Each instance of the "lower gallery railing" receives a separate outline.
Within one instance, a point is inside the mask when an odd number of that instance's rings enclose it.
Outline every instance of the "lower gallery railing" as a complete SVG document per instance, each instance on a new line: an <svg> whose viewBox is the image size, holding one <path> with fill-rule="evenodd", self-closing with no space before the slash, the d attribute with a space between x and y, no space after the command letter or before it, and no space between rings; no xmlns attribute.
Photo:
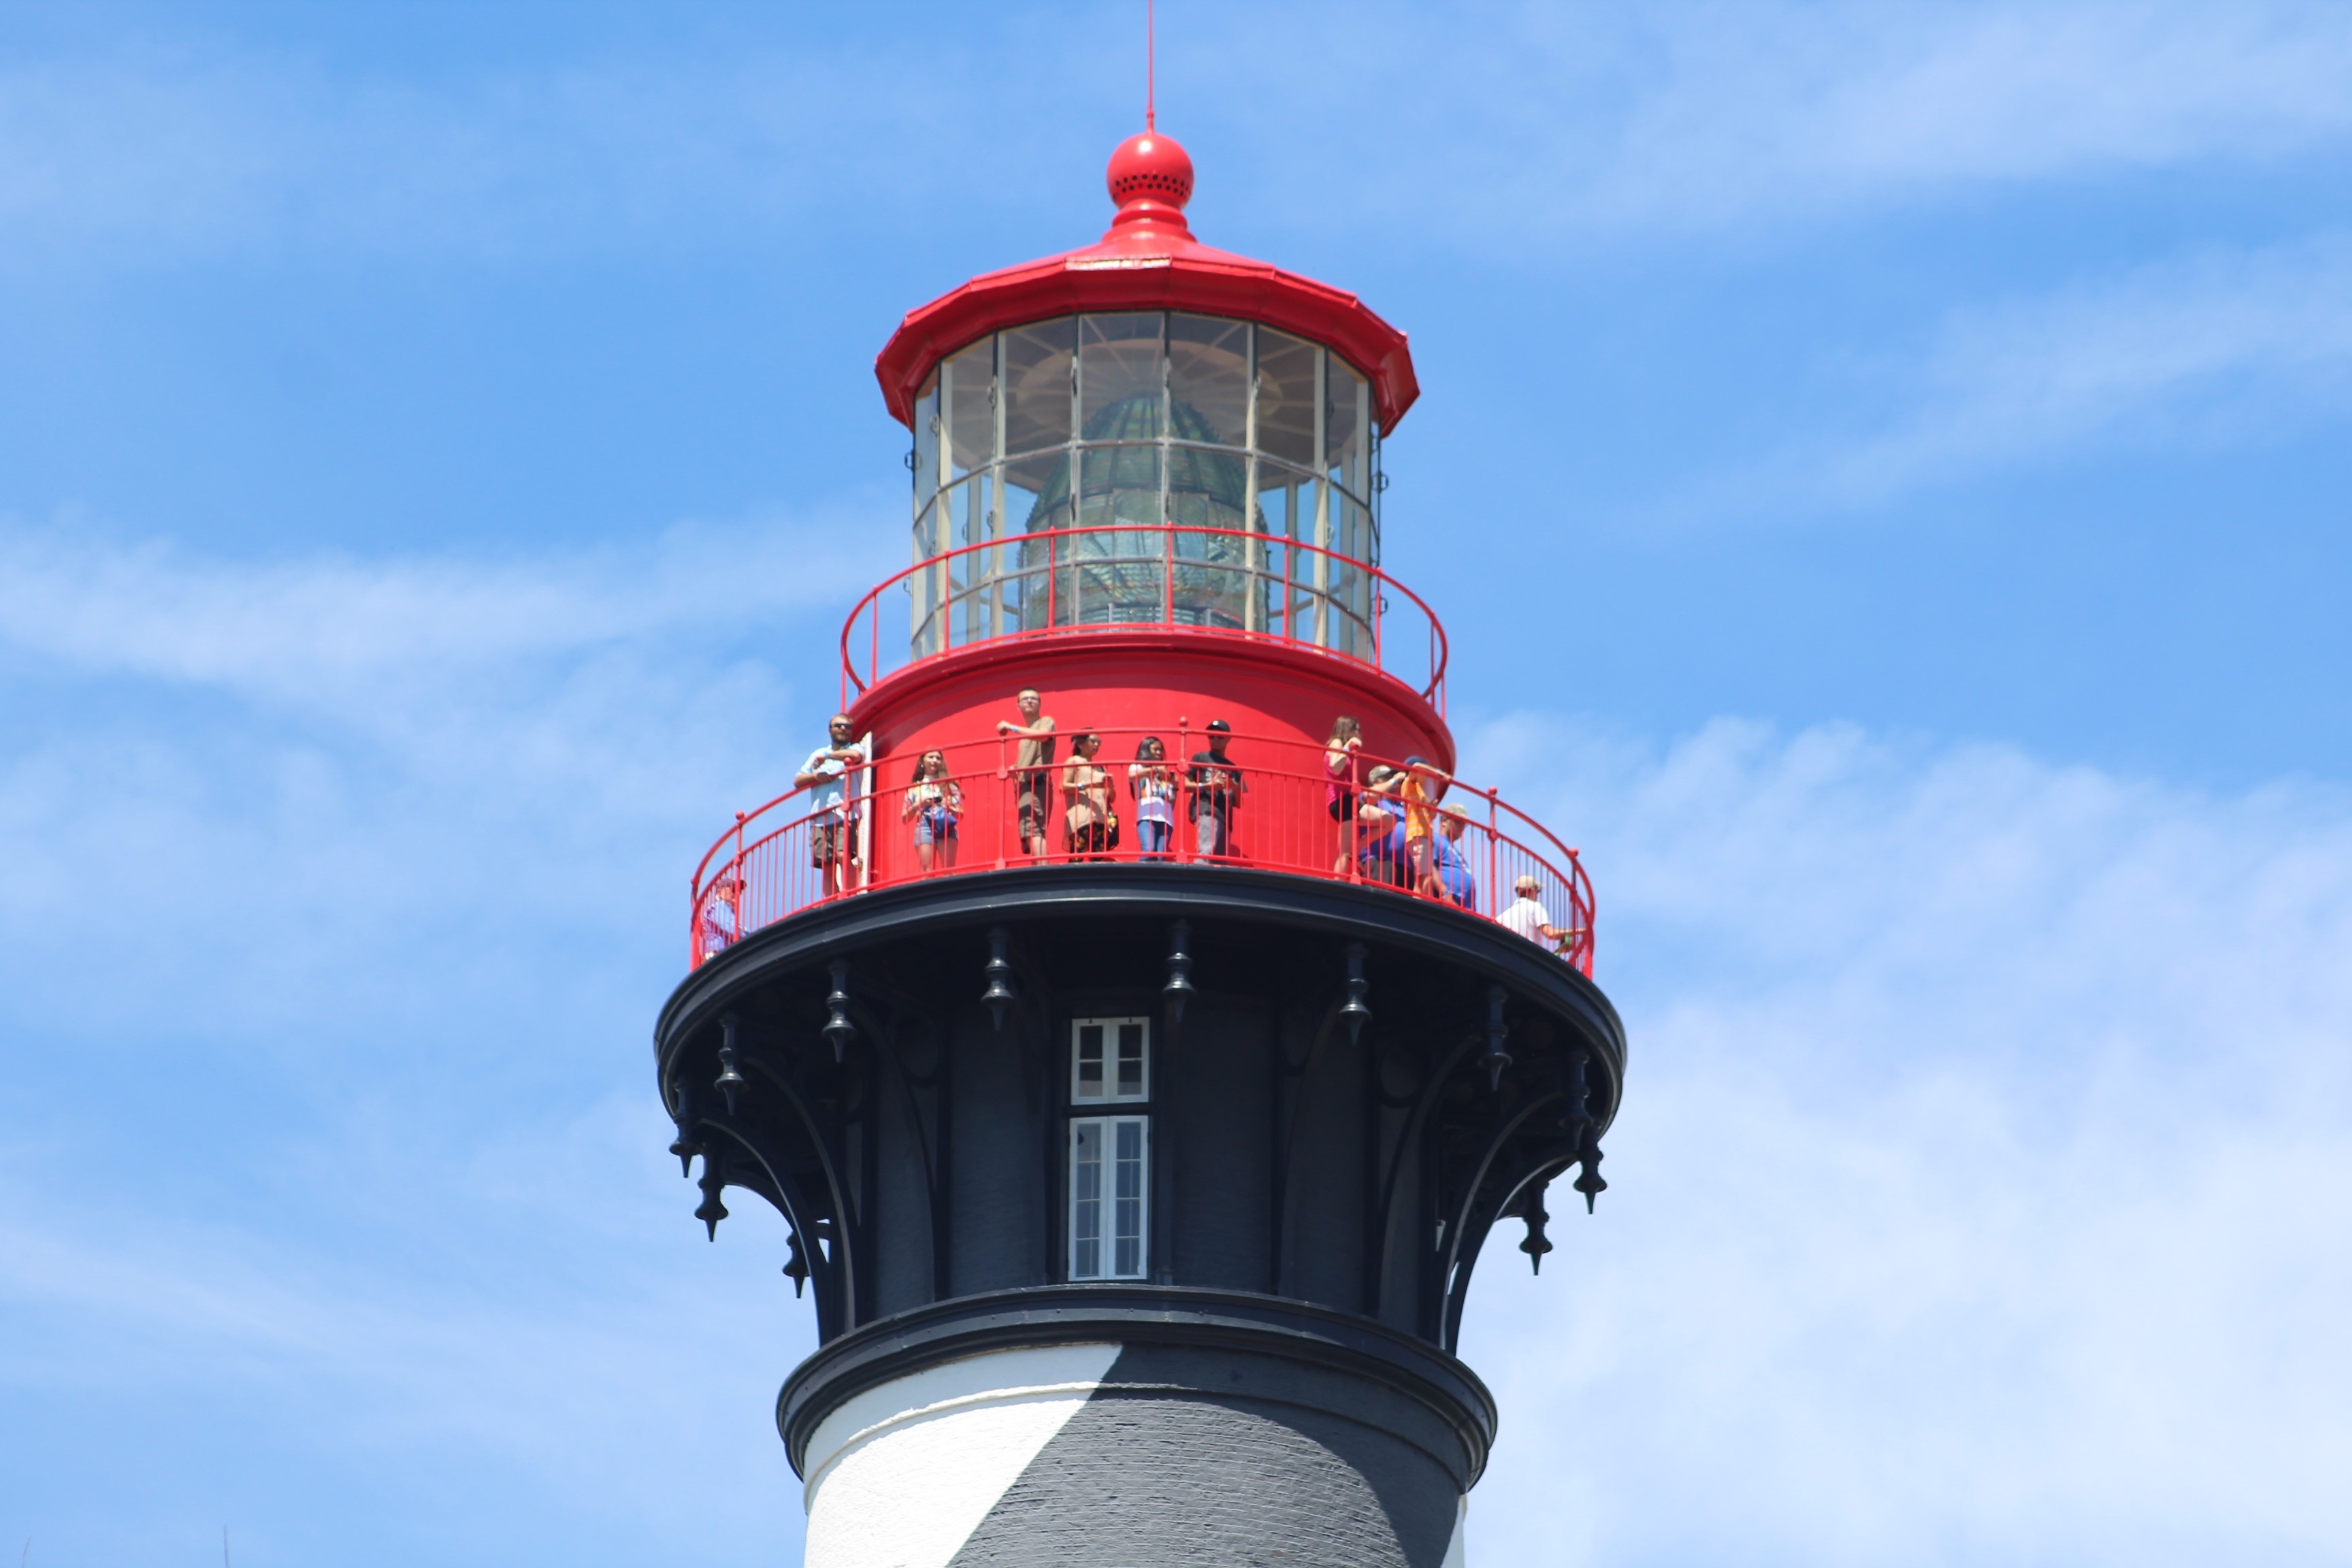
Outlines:
<svg viewBox="0 0 2352 1568"><path fill-rule="evenodd" d="M1594 897L1577 852L1490 791L1358 750L1329 772L1324 747L1280 738L1231 735L1223 765L1192 759L1208 749L1203 731L1183 724L1170 730L1112 729L1057 733L1050 763L1022 768L1016 736L935 747L945 776L915 776L931 752L891 754L847 773L838 805L817 805L811 790L795 790L744 815L707 853L692 879L691 961L695 965L748 933L830 900L937 876L1069 861L1242 866L1391 889L1400 895L1444 901L1507 925L1591 975ZM1090 761L1076 755L1076 742L1091 732L1100 742ZM1533 900L1523 900L1521 883L1532 878Z"/></svg>

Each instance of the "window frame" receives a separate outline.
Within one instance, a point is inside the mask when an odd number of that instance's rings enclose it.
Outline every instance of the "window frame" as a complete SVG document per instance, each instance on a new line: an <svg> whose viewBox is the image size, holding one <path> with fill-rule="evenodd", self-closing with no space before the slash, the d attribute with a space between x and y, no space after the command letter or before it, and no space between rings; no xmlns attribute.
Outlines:
<svg viewBox="0 0 2352 1568"><path fill-rule="evenodd" d="M1073 1283L1137 1281L1149 1279L1151 1261L1151 1117L1146 1113L1127 1112L1119 1114L1073 1116L1067 1120L1065 1279ZM1117 1189L1118 1129L1126 1125L1138 1129L1137 1176L1133 1235L1137 1261L1130 1271L1117 1268L1120 1233L1117 1212L1122 1200ZM1102 1180L1097 1196L1090 1201L1081 1195L1078 1152L1083 1129L1100 1129L1103 1157L1098 1162ZM1079 1252L1087 1240L1081 1234L1081 1204L1091 1201L1098 1206L1098 1226L1093 1240L1100 1267L1091 1272L1081 1272Z"/></svg>
<svg viewBox="0 0 2352 1568"><path fill-rule="evenodd" d="M1067 1096L1073 1113L1090 1112L1097 1107L1146 1105L1151 1100L1152 1048L1150 1021L1148 1016L1073 1017L1071 1025ZM1090 1026L1103 1029L1104 1094L1094 1096L1082 1096L1080 1077L1082 1032ZM1140 1030L1141 1045L1138 1090L1132 1094L1117 1092L1119 1030L1131 1024Z"/></svg>

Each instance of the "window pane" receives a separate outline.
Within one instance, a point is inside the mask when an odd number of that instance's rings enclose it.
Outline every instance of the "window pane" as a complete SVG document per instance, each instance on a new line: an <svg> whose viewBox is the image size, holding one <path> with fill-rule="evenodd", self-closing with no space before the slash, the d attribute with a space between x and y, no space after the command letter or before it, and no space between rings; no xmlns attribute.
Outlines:
<svg viewBox="0 0 2352 1568"><path fill-rule="evenodd" d="M1311 473L1318 466L1315 447L1315 363L1318 352L1311 343L1261 326L1257 331L1257 444L1260 450ZM1262 473L1261 485L1269 482Z"/></svg>
<svg viewBox="0 0 2352 1568"><path fill-rule="evenodd" d="M1337 354L1328 356L1324 465L1330 479L1360 498L1370 494L1363 468L1368 439L1369 392L1367 383Z"/></svg>
<svg viewBox="0 0 2352 1568"><path fill-rule="evenodd" d="M1004 331L1002 335L1004 358L1004 395L1006 402L1006 453L1015 455L1062 447L1071 436L1072 360L1076 319L1067 317ZM1032 489L1042 488L1042 480L1030 484Z"/></svg>
<svg viewBox="0 0 2352 1568"><path fill-rule="evenodd" d="M1133 1278L1142 1274L1144 1185L1144 1124L1140 1120L1129 1119L1114 1123L1116 1141L1115 1167L1114 1233L1115 1273L1120 1277Z"/></svg>
<svg viewBox="0 0 2352 1568"><path fill-rule="evenodd" d="M916 467L915 471L915 510L919 515L942 481L940 462L939 374L935 371L924 386L914 407L913 417ZM920 561L929 554L924 529L918 528L915 560Z"/></svg>
<svg viewBox="0 0 2352 1568"><path fill-rule="evenodd" d="M1073 1279L1102 1278L1102 1123L1091 1121L1073 1123L1071 1184L1072 1204L1072 1255L1070 1274Z"/></svg>
<svg viewBox="0 0 2352 1568"><path fill-rule="evenodd" d="M943 368L943 397L953 472L959 475L987 465L994 457L995 416L994 339L986 337L953 356Z"/></svg>
<svg viewBox="0 0 2352 1568"><path fill-rule="evenodd" d="M1153 313L1080 317L1080 411L1082 437L1089 441L1120 437L1151 439L1161 434L1162 352L1163 315Z"/></svg>
<svg viewBox="0 0 2352 1568"><path fill-rule="evenodd" d="M1248 324L1218 318L1177 314L1169 317L1169 369L1171 434L1175 439L1235 446L1244 445L1246 420Z"/></svg>
<svg viewBox="0 0 2352 1568"><path fill-rule="evenodd" d="M1073 1097L1078 1100L1101 1100L1105 1091L1104 1030L1101 1025L1078 1026L1076 1058L1077 1067Z"/></svg>
<svg viewBox="0 0 2352 1568"><path fill-rule="evenodd" d="M1139 1022L1119 1025L1117 1092L1122 1099L1139 1099L1144 1097L1144 1026Z"/></svg>

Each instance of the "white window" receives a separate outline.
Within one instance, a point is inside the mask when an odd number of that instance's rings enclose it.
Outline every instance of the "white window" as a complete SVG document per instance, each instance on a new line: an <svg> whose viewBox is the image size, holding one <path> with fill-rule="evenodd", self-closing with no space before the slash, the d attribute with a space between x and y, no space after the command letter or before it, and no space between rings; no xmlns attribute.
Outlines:
<svg viewBox="0 0 2352 1568"><path fill-rule="evenodd" d="M1075 1118L1070 1124L1070 1279L1143 1279L1146 1271L1146 1237L1149 1158L1149 1120L1140 1116Z"/></svg>
<svg viewBox="0 0 2352 1568"><path fill-rule="evenodd" d="M1071 1095L1072 1106L1143 1101L1149 1098L1148 1020L1141 1018L1099 1018L1074 1020Z"/></svg>

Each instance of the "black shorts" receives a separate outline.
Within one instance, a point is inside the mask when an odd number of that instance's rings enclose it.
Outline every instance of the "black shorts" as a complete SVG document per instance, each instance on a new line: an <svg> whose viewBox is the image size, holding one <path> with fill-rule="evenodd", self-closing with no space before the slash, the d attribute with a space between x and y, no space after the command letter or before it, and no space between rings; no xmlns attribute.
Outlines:
<svg viewBox="0 0 2352 1568"><path fill-rule="evenodd" d="M1334 822L1347 822L1354 816L1357 806L1357 795L1353 790L1343 790L1337 798L1329 802L1328 814Z"/></svg>

